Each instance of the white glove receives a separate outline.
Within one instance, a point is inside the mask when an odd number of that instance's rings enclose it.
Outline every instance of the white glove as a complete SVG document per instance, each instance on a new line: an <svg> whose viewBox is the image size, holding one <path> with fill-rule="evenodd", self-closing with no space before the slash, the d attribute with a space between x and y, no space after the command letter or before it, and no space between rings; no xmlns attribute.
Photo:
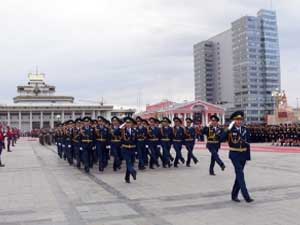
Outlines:
<svg viewBox="0 0 300 225"><path fill-rule="evenodd" d="M229 126L228 128L230 131L235 123L235 121L232 121Z"/></svg>
<svg viewBox="0 0 300 225"><path fill-rule="evenodd" d="M78 148L82 151L83 151L83 148L82 147Z"/></svg>

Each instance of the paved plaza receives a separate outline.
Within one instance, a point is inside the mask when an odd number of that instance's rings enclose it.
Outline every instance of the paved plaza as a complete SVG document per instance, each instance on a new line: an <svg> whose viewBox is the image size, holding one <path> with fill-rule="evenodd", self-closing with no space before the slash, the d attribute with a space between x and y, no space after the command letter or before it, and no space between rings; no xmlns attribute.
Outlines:
<svg viewBox="0 0 300 225"><path fill-rule="evenodd" d="M138 179L130 184L124 183L124 171L113 172L111 166L103 173L93 170L89 176L58 158L54 146L40 146L36 141L21 139L11 153L3 152L3 160L6 165L5 169L0 167L0 225L144 225L277 225L300 225L300 153L292 153L255 151L252 155L253 160L246 167L246 179L250 192L255 200L251 205L243 202L235 203L230 200L230 193L234 177L233 168L228 159L226 151L221 151L221 155L227 166L225 173L216 168L217 177L208 176L209 153L199 147L196 153L200 160L199 164L190 168L181 165L179 168L147 170L138 174Z"/></svg>

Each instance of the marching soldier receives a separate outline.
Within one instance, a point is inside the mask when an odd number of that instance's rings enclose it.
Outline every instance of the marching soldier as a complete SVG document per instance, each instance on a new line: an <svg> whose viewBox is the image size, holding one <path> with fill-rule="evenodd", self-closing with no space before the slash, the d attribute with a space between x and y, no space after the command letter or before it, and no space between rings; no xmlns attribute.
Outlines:
<svg viewBox="0 0 300 225"><path fill-rule="evenodd" d="M56 138L58 153L59 157L62 158L63 156L63 145L62 147L63 143L63 126L64 125L60 124L56 132Z"/></svg>
<svg viewBox="0 0 300 225"><path fill-rule="evenodd" d="M173 120L175 124L175 125L173 129L173 146L175 150L176 154L174 162L174 167L177 168L178 166L179 161L181 161L184 165L185 161L185 160L182 155L182 147L184 140L184 130L182 126L182 121L180 118L176 117L175 116Z"/></svg>
<svg viewBox="0 0 300 225"><path fill-rule="evenodd" d="M97 124L95 128L95 134L96 148L99 164L99 171L104 171L104 168L106 168L108 164L108 158L109 152L108 154L108 149L106 148L109 137L109 131L107 127L105 126L106 120L104 117L100 116L98 118Z"/></svg>
<svg viewBox="0 0 300 225"><path fill-rule="evenodd" d="M247 189L244 176L244 169L247 161L251 160L250 153L250 145L248 141L249 139L249 132L246 127L242 125L244 117L244 113L241 111L237 111L232 114L231 118L233 121L228 128L227 134L229 147L230 148L229 157L231 160L235 170L236 178L233 187L231 195L232 201L237 202L241 201L237 198L240 190L246 202L250 203L250 202L254 201L250 196Z"/></svg>
<svg viewBox="0 0 300 225"><path fill-rule="evenodd" d="M185 140L184 141L187 151L188 151L187 158L186 166L189 167L190 167L190 163L192 159L194 163L195 164L199 163L198 162L198 159L194 156L193 152L195 144L196 135L196 131L194 127L192 126L193 120L190 118L186 118L185 136Z"/></svg>
<svg viewBox="0 0 300 225"><path fill-rule="evenodd" d="M66 134L65 136L67 128L66 125L66 124L64 121L62 131L62 151L63 159L66 160L67 160L67 151L66 147L67 149L66 144Z"/></svg>
<svg viewBox="0 0 300 225"><path fill-rule="evenodd" d="M147 129L143 124L143 120L141 117L137 117L136 120L137 126L136 131L137 129L137 152L138 156L139 164L138 166L139 170L144 170L146 169L145 164L145 158L147 157L146 142L147 133Z"/></svg>
<svg viewBox="0 0 300 225"><path fill-rule="evenodd" d="M132 176L135 181L136 179L137 173L134 167L133 159L135 155L136 148L137 134L136 130L132 127L135 122L132 118L128 117L124 119L125 123L125 127L123 128L122 129L122 150L123 156L126 162L126 170L125 179L126 183L130 183L130 175Z"/></svg>
<svg viewBox="0 0 300 225"><path fill-rule="evenodd" d="M160 134L159 139L157 146L157 150L156 151L157 155L157 159L160 159L162 163L163 161L163 156L161 152L161 139L160 141L161 137L160 128L161 121L159 119L155 118L155 126L159 131ZM172 156L170 153L170 157L172 160ZM160 164L157 165L160 166Z"/></svg>
<svg viewBox="0 0 300 225"><path fill-rule="evenodd" d="M66 125L65 133L64 135L65 141L65 145L66 155L69 165L73 165L73 148L72 141L73 131L72 127L74 123L72 122L74 121L70 120L65 123Z"/></svg>
<svg viewBox="0 0 300 225"><path fill-rule="evenodd" d="M145 149L144 162L145 166L148 166L149 164L149 158L148 156L152 155L149 152L149 148L148 141L147 136L148 138L148 132L149 124L147 120L146 119L142 119L142 124L145 129Z"/></svg>
<svg viewBox="0 0 300 225"><path fill-rule="evenodd" d="M163 151L163 166L165 169L168 165L169 169L172 166L171 161L171 156L170 158L171 152L169 151L171 151L173 136L173 131L171 127L170 128L171 121L169 118L165 117L164 117L162 121L161 134L161 138L160 140Z"/></svg>
<svg viewBox="0 0 300 225"><path fill-rule="evenodd" d="M110 142L111 152L114 159L113 164L113 170L116 171L119 169L121 169L122 158L121 145L122 145L121 141L121 132L120 125L122 121L117 117L115 116L111 118L112 126L111 130L110 131L110 136L111 140Z"/></svg>
<svg viewBox="0 0 300 225"><path fill-rule="evenodd" d="M92 163L93 146L94 138L94 130L90 124L91 120L89 117L84 117L83 120L84 125L81 129L80 134L81 143L83 150L83 161L86 174L87 172L88 174Z"/></svg>
<svg viewBox="0 0 300 225"><path fill-rule="evenodd" d="M158 146L160 138L160 132L159 128L155 125L156 121L157 121L156 118L151 117L149 120L149 124L147 132L148 138L148 144L150 152L150 162L149 167L150 169L154 169L154 165L156 165L158 167L160 166L158 162L159 153L158 152Z"/></svg>
<svg viewBox="0 0 300 225"><path fill-rule="evenodd" d="M219 123L219 119L216 115L212 115L210 118L210 124L208 127L204 127L203 130L204 135L207 137L207 145L206 143L207 148L211 154L211 160L210 164L209 173L210 175L215 176L214 170L215 162L216 162L224 172L225 166L223 162L220 158L218 152L221 146L223 131L223 129L219 127L218 121Z"/></svg>
<svg viewBox="0 0 300 225"><path fill-rule="evenodd" d="M75 126L73 130L73 140L72 138L74 151L76 161L76 165L79 170L81 166L82 154L83 149L81 143L81 138L80 134L81 128L81 119L76 119L75 122Z"/></svg>

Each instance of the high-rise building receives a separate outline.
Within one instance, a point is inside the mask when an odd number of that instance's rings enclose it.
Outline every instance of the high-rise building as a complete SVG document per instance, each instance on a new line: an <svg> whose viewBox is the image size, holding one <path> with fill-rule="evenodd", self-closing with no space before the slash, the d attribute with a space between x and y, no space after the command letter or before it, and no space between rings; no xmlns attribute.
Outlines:
<svg viewBox="0 0 300 225"><path fill-rule="evenodd" d="M199 43L194 46L195 84L195 96L196 100L204 100L209 102L215 104L222 102L233 102L233 94L227 90L233 88L232 63L232 57L227 57L232 55L232 34L230 29L224 32L213 37L208 40Z"/></svg>
<svg viewBox="0 0 300 225"><path fill-rule="evenodd" d="M280 58L278 36L276 12L268 10L260 10L256 17L252 16L245 16L233 22L230 29L220 34L205 41L199 43L194 46L195 84L195 98L207 101L213 103L226 104L232 108L245 111L247 122L263 122L267 114L273 113L275 107L272 92L280 88Z"/></svg>

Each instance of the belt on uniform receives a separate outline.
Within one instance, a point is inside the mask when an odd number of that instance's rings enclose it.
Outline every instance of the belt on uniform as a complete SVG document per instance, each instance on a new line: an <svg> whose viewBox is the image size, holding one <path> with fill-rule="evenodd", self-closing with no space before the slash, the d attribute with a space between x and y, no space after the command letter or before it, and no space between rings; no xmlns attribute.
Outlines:
<svg viewBox="0 0 300 225"><path fill-rule="evenodd" d="M111 140L111 142L121 142L121 140Z"/></svg>
<svg viewBox="0 0 300 225"><path fill-rule="evenodd" d="M158 141L158 139L156 138L152 139L149 139L149 141Z"/></svg>
<svg viewBox="0 0 300 225"><path fill-rule="evenodd" d="M166 138L162 139L160 140L162 141L170 141L170 139Z"/></svg>
<svg viewBox="0 0 300 225"><path fill-rule="evenodd" d="M145 141L145 139L136 139L139 141Z"/></svg>
<svg viewBox="0 0 300 225"><path fill-rule="evenodd" d="M182 140L173 139L175 140L172 141L177 142L182 142Z"/></svg>
<svg viewBox="0 0 300 225"><path fill-rule="evenodd" d="M107 140L105 139L96 139L97 141L104 142Z"/></svg>
<svg viewBox="0 0 300 225"><path fill-rule="evenodd" d="M185 139L185 141L194 141L196 139Z"/></svg>
<svg viewBox="0 0 300 225"><path fill-rule="evenodd" d="M90 143L94 141L91 140L82 140L83 143Z"/></svg>
<svg viewBox="0 0 300 225"><path fill-rule="evenodd" d="M122 147L125 148L136 148L136 145L127 145L123 144Z"/></svg>
<svg viewBox="0 0 300 225"><path fill-rule="evenodd" d="M207 141L207 143L219 143L219 141Z"/></svg>
<svg viewBox="0 0 300 225"><path fill-rule="evenodd" d="M73 142L78 143L78 141L73 139Z"/></svg>
<svg viewBox="0 0 300 225"><path fill-rule="evenodd" d="M248 150L245 148L234 148L230 147L230 151L239 152L245 152Z"/></svg>

